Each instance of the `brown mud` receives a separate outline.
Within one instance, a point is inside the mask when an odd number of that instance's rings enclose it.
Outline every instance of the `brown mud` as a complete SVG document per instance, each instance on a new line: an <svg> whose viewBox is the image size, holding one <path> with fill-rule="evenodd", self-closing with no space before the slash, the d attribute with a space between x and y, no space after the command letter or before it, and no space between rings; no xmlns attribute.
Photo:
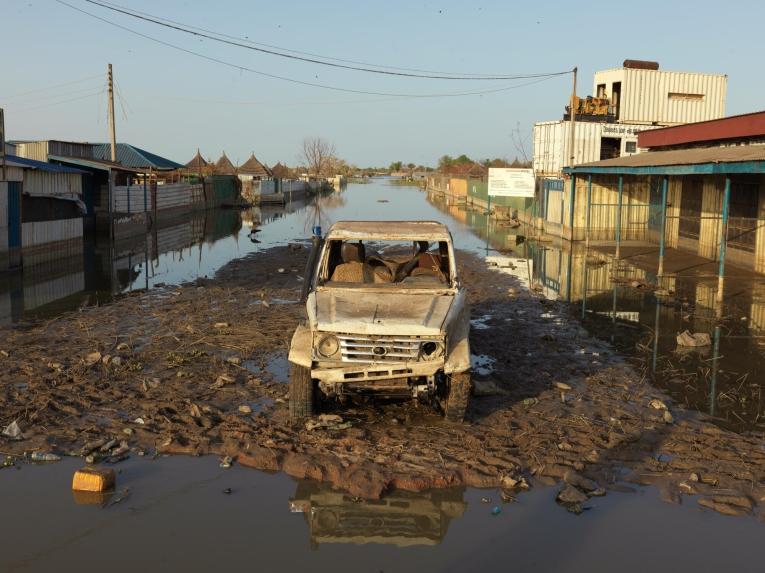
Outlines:
<svg viewBox="0 0 765 573"><path fill-rule="evenodd" d="M289 423L283 358L304 308L297 303L307 251L294 246L271 249L228 264L211 280L128 295L108 305L85 308L44 323L34 323L3 331L0 346L0 427L16 421L24 436L18 441L0 435L0 452L17 457L35 450L70 455L94 455L116 463L125 454L229 455L242 465L328 482L361 497L379 497L392 488L412 490L458 485L505 488L507 496L528 485L566 481L558 500L574 512L586 507L586 498L633 484L656 484L664 500L678 504L689 496L702 507L730 515L761 514L765 499L765 441L760 433L737 434L712 425L698 412L683 410L626 365L604 344L593 339L568 315L565 306L529 293L506 268L492 268L473 254L459 253L463 279L470 291L475 326L471 334L472 351L491 366L475 376L475 390L464 425L448 424L429 405L371 403L347 407L325 405L325 412L339 414L352 427L344 429L294 427Z"/></svg>

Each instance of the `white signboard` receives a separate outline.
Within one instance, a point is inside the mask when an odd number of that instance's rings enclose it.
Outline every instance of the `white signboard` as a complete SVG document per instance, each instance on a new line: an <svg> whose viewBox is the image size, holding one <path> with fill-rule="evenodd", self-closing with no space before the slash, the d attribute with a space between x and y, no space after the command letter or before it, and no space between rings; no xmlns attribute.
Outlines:
<svg viewBox="0 0 765 573"><path fill-rule="evenodd" d="M533 198L535 189L535 181L533 169L517 168L489 168L488 183L488 195L492 196Z"/></svg>

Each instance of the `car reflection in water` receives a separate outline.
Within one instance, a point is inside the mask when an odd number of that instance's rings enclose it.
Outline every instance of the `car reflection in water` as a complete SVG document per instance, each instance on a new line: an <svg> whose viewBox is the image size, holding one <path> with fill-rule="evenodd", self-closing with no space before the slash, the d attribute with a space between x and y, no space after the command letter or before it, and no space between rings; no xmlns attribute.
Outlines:
<svg viewBox="0 0 765 573"><path fill-rule="evenodd" d="M308 525L311 547L315 549L322 543L347 543L360 544L373 543L395 545L401 547L417 545L438 545L446 534L450 521L463 515L467 504L463 499L464 489L460 488L422 492L395 491L379 500L360 499L334 489L328 484L312 482L299 482L294 496L290 501L290 511L303 514Z"/></svg>

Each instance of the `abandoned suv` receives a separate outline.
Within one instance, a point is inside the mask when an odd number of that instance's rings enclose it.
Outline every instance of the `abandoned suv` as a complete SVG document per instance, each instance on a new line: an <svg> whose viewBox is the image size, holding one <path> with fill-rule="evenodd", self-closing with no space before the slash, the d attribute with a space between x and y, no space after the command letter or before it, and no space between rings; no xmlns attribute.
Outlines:
<svg viewBox="0 0 765 573"><path fill-rule="evenodd" d="M342 401L359 396L418 399L440 406L447 420L461 422L464 416L470 392L469 310L466 292L457 275L452 239L447 227L437 222L422 221L378 222L351 221L334 223L324 238L315 241L305 285L307 321L299 326L293 336L289 354L291 366L290 395L290 416L294 421L312 416L321 396Z"/></svg>

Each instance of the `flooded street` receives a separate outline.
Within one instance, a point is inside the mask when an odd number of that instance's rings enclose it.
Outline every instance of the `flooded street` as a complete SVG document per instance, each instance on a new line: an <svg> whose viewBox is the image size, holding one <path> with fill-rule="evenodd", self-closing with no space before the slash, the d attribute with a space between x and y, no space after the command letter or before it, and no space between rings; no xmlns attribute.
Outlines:
<svg viewBox="0 0 765 573"><path fill-rule="evenodd" d="M108 498L81 499L70 492L72 475L84 462L69 456L57 463L0 468L0 571L65 571L91 563L112 571L254 568L270 571L462 571L492 568L549 571L758 571L759 516L762 441L747 431L763 429L761 326L759 287L733 271L722 325L716 329L713 278L683 268L670 278L673 296L661 297L642 286L655 280L640 253L632 250L617 266L605 250L574 248L527 236L530 232L489 221L484 212L451 205L442 197L379 179L284 208L212 211L133 243L88 246L83 260L60 265L54 280L47 275L16 277L0 287L9 344L41 340L81 354L93 350L97 341L128 328L120 365L83 366L79 355L56 357L64 365L30 363L9 374L34 378L35 424L59 431L53 439L38 433L30 439L72 450L86 436L116 435L131 440L131 457L117 464L117 489ZM291 429L286 422L286 342L301 312L296 302L310 229L346 219L426 219L447 223L463 256L464 280L473 291L473 368L487 393L474 402L465 430L444 425L439 415L403 406L356 408L344 413L354 426L342 435ZM700 459L730 457L730 468L713 475L727 488L747 481L754 487L746 517L731 517L700 509L689 494L681 504L677 482L689 486L694 497L713 494L697 458L686 461L689 450ZM594 494L576 511L566 511L555 502L556 485L571 467L581 471L586 465L609 492L604 498ZM710 333L715 343L704 351L677 352L675 335L685 329ZM530 491L496 487L511 475L534 480ZM751 462L743 463L726 439L745 441ZM646 403L665 400L670 395L672 415ZM220 455L240 455L231 468L219 468ZM96 387L103 392L87 402L80 389ZM627 362L638 376L616 380ZM695 411L720 428L701 425ZM77 327L69 341L64 322ZM528 286L546 299L526 296ZM371 489L380 499L361 499Z"/></svg>
<svg viewBox="0 0 765 573"><path fill-rule="evenodd" d="M716 515L702 515L692 506L672 506L653 500L650 492L614 494L598 501L592 510L578 517L561 511L541 487L519 497L516 503L502 504L496 490L459 489L392 496L387 503L369 503L316 486L235 466L227 470L219 469L214 459L176 457L154 461L138 459L122 463L119 479L130 484L130 491L121 502L104 507L84 504L69 492L71 473L79 466L73 459L51 467L32 467L1 473L4 513L0 567L3 572L66 571L97 563L115 573L140 569L202 571L219 568L276 571L366 572L469 571L487 567L504 569L511 565L519 570L589 572L653 570L759 571L756 557L762 526L753 520L738 520ZM492 516L491 508L498 504L503 511ZM13 519L22 514L40 519Z"/></svg>

